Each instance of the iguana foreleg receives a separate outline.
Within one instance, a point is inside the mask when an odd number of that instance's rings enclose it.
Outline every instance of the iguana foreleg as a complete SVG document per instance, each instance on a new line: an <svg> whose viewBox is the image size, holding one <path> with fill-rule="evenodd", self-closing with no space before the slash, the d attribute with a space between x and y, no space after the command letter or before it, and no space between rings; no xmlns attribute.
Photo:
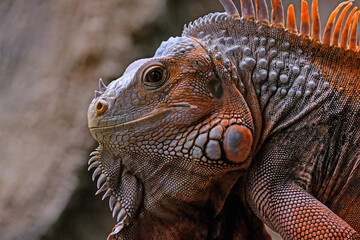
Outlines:
<svg viewBox="0 0 360 240"><path fill-rule="evenodd" d="M344 221L318 200L312 196L296 183L291 170L292 162L291 155L285 150L270 143L265 147L266 151L259 154L258 161L254 161L248 176L247 183L247 199L254 212L271 228L275 231L279 232L285 239L359 239L360 235Z"/></svg>

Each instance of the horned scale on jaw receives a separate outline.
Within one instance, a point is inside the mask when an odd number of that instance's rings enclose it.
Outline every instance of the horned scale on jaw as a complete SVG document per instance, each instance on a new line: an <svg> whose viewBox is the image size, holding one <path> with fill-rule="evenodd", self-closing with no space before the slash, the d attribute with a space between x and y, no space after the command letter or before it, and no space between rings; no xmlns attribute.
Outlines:
<svg viewBox="0 0 360 240"><path fill-rule="evenodd" d="M359 70L352 66L360 63L356 39L356 29L360 12L353 8L345 24L343 34L340 40L340 29L346 13L353 6L350 1L340 4L330 17L324 32L323 43L320 42L320 23L316 0L313 1L312 14L313 25L310 38L310 22L307 2L302 0L300 33L297 34L293 5L289 6L287 17L287 29L285 29L282 1L274 0L270 26L268 10L264 0L255 1L255 8L250 0L241 0L242 18L231 0L220 0L227 13L214 13L198 19L184 28L183 37L171 38L160 46L153 58L136 61L128 67L123 76L106 86L100 78L99 88L88 110L89 127L93 136L99 143L99 147L91 154L89 170L94 168L93 181L98 176L96 194L106 191L103 198L109 197L109 205L118 222L108 239L152 238L206 238L230 236L246 236L245 226L229 230L228 219L218 219L226 210L231 198L242 192L237 204L242 210L250 207L255 214L245 211L238 218L245 217L248 221L242 225L259 226L256 234L264 239L269 237L257 217L288 239L299 239L305 237L327 238L331 236L355 239L359 230L359 220L348 218L337 205L345 205L341 200L330 202L331 194L321 195L322 203L303 190L314 189L325 183L316 181L316 176L320 174L334 184L344 186L343 195L347 188L356 187L359 159L340 157L335 165L347 163L348 168L339 179L333 171L323 173L320 166L333 155L319 156L315 150L302 153L302 159L298 164L285 158L299 158L297 149L303 148L309 142L308 147L325 147L317 139L328 132L315 118L326 122L330 116L325 113L318 114L316 109L329 109L331 101L348 101L342 98L356 98L357 87L346 80L359 81ZM338 70L322 61L329 55L342 60L343 67ZM324 203L350 223L353 228L323 205ZM343 6L342 12L332 34L335 17ZM345 76L339 80L331 78L335 71ZM355 196L348 201L358 201L360 192L349 192ZM335 108L341 112L345 107L339 103ZM347 111L352 117L347 118L356 122L360 120ZM356 100L352 108L359 112ZM231 223L234 227L239 220L235 218ZM278 193L279 189L284 189L284 194ZM311 194L319 195L322 190Z"/></svg>

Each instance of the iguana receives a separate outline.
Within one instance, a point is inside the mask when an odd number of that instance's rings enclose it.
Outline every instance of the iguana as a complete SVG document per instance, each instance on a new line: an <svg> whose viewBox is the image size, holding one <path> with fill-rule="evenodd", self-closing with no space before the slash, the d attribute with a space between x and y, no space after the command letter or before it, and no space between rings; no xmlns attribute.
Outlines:
<svg viewBox="0 0 360 240"><path fill-rule="evenodd" d="M297 29L293 5L288 7L286 28L281 0L273 0L271 17L264 0L241 0L241 16L231 0L220 0L226 12L208 14L185 26L181 37L172 38L162 43L153 57L136 61L127 68L123 76L106 86L100 78L100 91L96 91L88 110L88 125L93 136L99 143L99 147L91 154L89 169L95 168L93 179L97 178L98 193L106 191L103 198L109 197L109 205L118 223L107 239L271 239L264 227L264 223L286 239L360 239L360 56L356 30L360 13L349 1L341 3L330 16L321 40L321 34L317 0L313 0L311 13L306 1L302 0L300 32ZM310 13L313 21L310 28Z"/></svg>

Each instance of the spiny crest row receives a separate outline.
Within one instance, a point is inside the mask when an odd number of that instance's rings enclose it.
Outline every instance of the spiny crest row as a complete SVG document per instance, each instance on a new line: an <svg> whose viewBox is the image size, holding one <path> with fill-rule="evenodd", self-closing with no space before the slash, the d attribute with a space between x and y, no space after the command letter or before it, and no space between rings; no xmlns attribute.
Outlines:
<svg viewBox="0 0 360 240"><path fill-rule="evenodd" d="M342 33L340 37L341 30L346 14L353 5L352 0L340 3L330 15L325 28L322 40L322 44L329 46L337 46L343 49L349 49L353 51L360 51L360 43L358 48L357 46L357 28L360 12L357 7L354 7L348 16ZM302 0L301 7L301 18L300 35L304 37L311 38L315 41L321 42L320 32L321 34L320 19L318 8L318 0L313 0L312 5L311 18L312 16L312 30L310 36L310 19L308 5L307 1ZM270 25L268 8L265 0L254 0L256 12L255 12L252 0L240 0L241 6L241 11L243 19L247 19L256 20L266 25ZM271 26L285 28L284 13L283 5L281 0L272 0ZM287 16L287 22L286 29L290 32L297 34L298 30L296 24L294 7L292 4L288 7ZM241 17L237 9L232 0L219 0L223 6L227 14L235 18ZM338 14L342 7L343 9L337 21L335 21ZM333 30L334 24L335 25L334 32Z"/></svg>

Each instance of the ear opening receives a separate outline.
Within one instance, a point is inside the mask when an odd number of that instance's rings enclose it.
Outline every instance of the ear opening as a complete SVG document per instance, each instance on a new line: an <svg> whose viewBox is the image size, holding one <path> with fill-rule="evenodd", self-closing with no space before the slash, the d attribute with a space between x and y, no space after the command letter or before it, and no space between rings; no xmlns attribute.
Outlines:
<svg viewBox="0 0 360 240"><path fill-rule="evenodd" d="M218 78L213 78L208 82L207 86L210 92L215 98L220 99L223 95L224 92L221 80Z"/></svg>

